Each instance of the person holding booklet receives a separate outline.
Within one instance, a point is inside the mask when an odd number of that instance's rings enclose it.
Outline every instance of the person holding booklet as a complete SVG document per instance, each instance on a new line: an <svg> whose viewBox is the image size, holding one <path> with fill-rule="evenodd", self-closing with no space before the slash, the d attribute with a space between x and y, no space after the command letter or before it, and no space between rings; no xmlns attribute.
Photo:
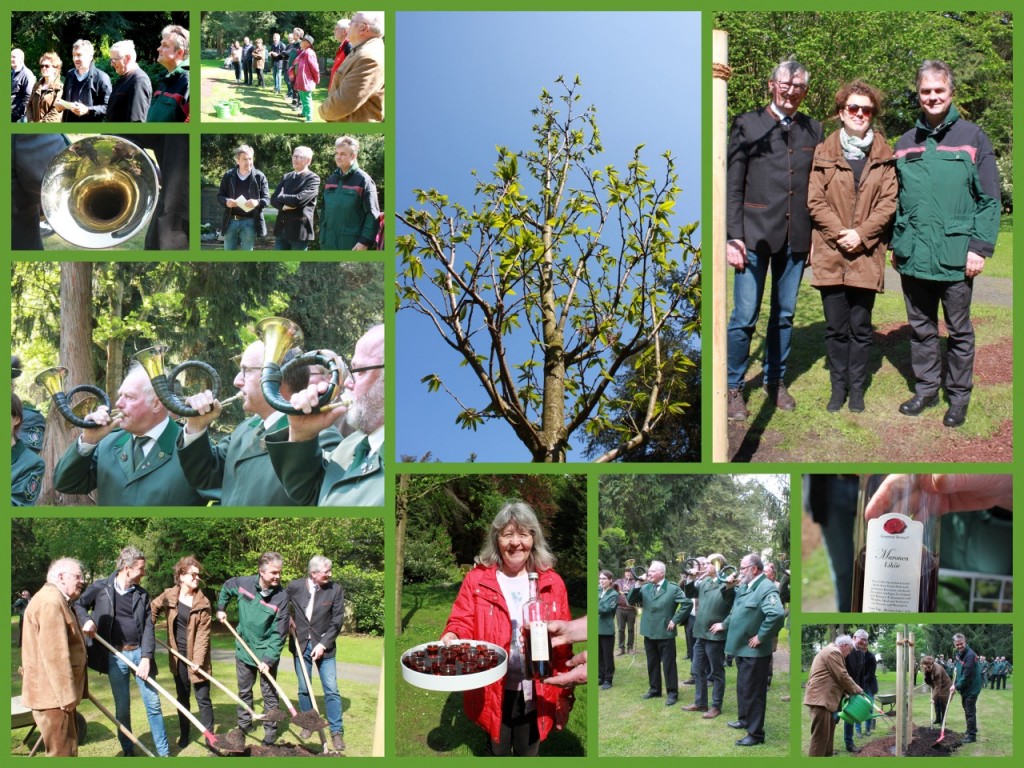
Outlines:
<svg viewBox="0 0 1024 768"><path fill-rule="evenodd" d="M254 250L256 238L264 236L267 232L263 209L270 205L269 184L264 174L254 167L254 151L250 145L240 145L235 151L236 169L229 170L222 178L217 201L226 208L221 228L224 250Z"/></svg>

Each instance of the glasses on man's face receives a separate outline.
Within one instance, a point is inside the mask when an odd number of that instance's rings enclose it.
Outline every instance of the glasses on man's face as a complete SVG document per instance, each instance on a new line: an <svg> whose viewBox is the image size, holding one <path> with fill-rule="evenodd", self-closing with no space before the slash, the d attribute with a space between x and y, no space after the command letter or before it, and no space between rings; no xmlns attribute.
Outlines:
<svg viewBox="0 0 1024 768"><path fill-rule="evenodd" d="M845 107L845 111L850 115L854 115L861 113L868 118L872 117L875 111L873 106L868 105L848 104Z"/></svg>
<svg viewBox="0 0 1024 768"><path fill-rule="evenodd" d="M63 575L73 582L83 582L84 578L82 574L78 573L64 572Z"/></svg>
<svg viewBox="0 0 1024 768"><path fill-rule="evenodd" d="M774 81L779 90L786 91L790 91L798 93L805 92L808 87L806 83L797 83L789 81Z"/></svg>
<svg viewBox="0 0 1024 768"><path fill-rule="evenodd" d="M378 365L374 365L358 367L353 367L348 369L349 374L355 379L356 374L361 374L369 371L382 369L386 366L383 363Z"/></svg>
<svg viewBox="0 0 1024 768"><path fill-rule="evenodd" d="M243 377L243 378L247 377L251 373L260 372L262 369L258 366L250 366L240 365L239 370Z"/></svg>

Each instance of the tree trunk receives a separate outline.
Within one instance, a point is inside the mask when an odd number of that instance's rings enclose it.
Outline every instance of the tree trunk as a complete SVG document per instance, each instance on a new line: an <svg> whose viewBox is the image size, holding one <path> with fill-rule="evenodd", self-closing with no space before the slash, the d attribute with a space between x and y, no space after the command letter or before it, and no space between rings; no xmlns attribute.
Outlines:
<svg viewBox="0 0 1024 768"><path fill-rule="evenodd" d="M544 257L541 266L540 295L542 312L542 331L545 354L541 436L543 444L534 457L534 461L546 463L564 462L566 458L562 435L564 428L564 398L565 360L563 335L558 325L553 269L553 258L550 227L545 226L543 231Z"/></svg>
<svg viewBox="0 0 1024 768"><path fill-rule="evenodd" d="M68 368L67 387L94 382L92 347L92 321L91 310L92 288L92 264L87 262L63 262L60 268L60 327L59 364ZM53 487L52 470L66 450L78 438L78 430L67 423L54 408L50 408L41 455L50 471L45 475L39 505L93 505L93 499L83 495L72 496L57 493Z"/></svg>
<svg viewBox="0 0 1024 768"><path fill-rule="evenodd" d="M106 366L105 389L113 402L124 378L124 344L120 338L113 337L106 341ZM108 311L111 317L120 321L123 317L123 300L125 287L124 282L115 269L110 277L106 287L107 295Z"/></svg>
<svg viewBox="0 0 1024 768"><path fill-rule="evenodd" d="M404 557L406 533L408 517L408 498L409 474L400 474L398 478L398 485L395 504L396 526L395 553L395 636L400 636L403 630L402 593L404 574Z"/></svg>

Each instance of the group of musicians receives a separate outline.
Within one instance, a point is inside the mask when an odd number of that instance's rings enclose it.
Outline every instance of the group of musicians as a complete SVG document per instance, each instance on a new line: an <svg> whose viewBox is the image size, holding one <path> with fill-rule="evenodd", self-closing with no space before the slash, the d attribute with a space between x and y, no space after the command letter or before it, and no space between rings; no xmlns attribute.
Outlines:
<svg viewBox="0 0 1024 768"><path fill-rule="evenodd" d="M227 506L383 506L384 496L384 326L371 327L358 341L348 367L334 352L320 350L315 361L305 362L309 355L288 364L297 351L289 349L276 373L267 374L264 341L256 341L243 350L234 383L246 417L228 436L214 441L208 429L224 412L219 394L211 389L183 399L168 393L167 381L158 382L146 365L132 363L112 405L100 404L80 421L81 433L52 469L23 459L20 450L12 463L12 504L32 505L38 497L42 471L52 472L55 491L67 494L95 494L97 503L104 506L190 506L217 503ZM17 426L12 418L12 447L18 442ZM72 413L66 401L61 413ZM56 402L64 393L51 392ZM182 426L173 419L185 415ZM12 394L12 413L17 408Z"/></svg>
<svg viewBox="0 0 1024 768"><path fill-rule="evenodd" d="M738 568L728 565L720 553L687 559L679 584L667 580L665 563L652 560L647 568L627 568L622 578L611 583L618 596L614 610L618 623L618 655L634 652L635 615L640 612L640 628L647 660L649 688L642 698L648 700L665 697L665 707L677 704L679 695L675 640L680 627L685 630L692 675L684 684L694 684L695 701L680 708L687 713L701 713L704 719L715 719L723 713L726 681L725 668L728 658L737 668L737 717L727 725L747 733L735 742L739 746L750 746L763 743L767 692L771 682L772 654L785 620L784 602L788 601L788 573L781 584L772 579L773 566L755 553L744 556ZM607 672L604 687L611 687L611 675ZM602 669L614 664L602 658Z"/></svg>

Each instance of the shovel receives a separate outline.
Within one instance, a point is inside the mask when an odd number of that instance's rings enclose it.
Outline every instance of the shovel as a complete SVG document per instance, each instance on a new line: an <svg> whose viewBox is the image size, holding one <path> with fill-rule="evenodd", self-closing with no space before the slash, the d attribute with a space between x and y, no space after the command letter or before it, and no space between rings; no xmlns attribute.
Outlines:
<svg viewBox="0 0 1024 768"><path fill-rule="evenodd" d="M129 738L131 742L143 752L147 757L155 757L130 730L118 720L114 714L107 708L89 691L87 697L110 721L116 725L119 731Z"/></svg>
<svg viewBox="0 0 1024 768"><path fill-rule="evenodd" d="M277 692L291 716L293 722L304 728L311 730L316 730L324 727L327 723L313 710L299 714L288 698L283 689L273 676L268 671L265 675ZM226 626L238 642L253 660L257 667L261 666L262 662L259 658L231 624L225 619L221 619L222 623ZM274 719L271 715L270 719Z"/></svg>
<svg viewBox="0 0 1024 768"><path fill-rule="evenodd" d="M313 710L320 717L315 694L312 688L310 676L307 672L304 662L304 653L302 649L296 632L292 630L292 637L298 654L297 658L302 675L306 685L308 694L312 704ZM322 726L317 729L324 753L328 751L326 735ZM315 668L315 662L311 661L311 663Z"/></svg>
<svg viewBox="0 0 1024 768"><path fill-rule="evenodd" d="M235 693L225 685L217 680L209 673L199 667L195 671L200 675L218 687L234 701L249 713L250 717L254 720L260 720L267 719L266 714L258 714L250 707ZM175 649L157 638L156 642L167 650L174 656L186 664L190 664L189 660Z"/></svg>
<svg viewBox="0 0 1024 768"><path fill-rule="evenodd" d="M955 686L956 670L954 670L954 676L951 685L951 690L949 698L947 700L947 705L944 714L939 737L933 745L933 748L937 747L943 740L945 735L945 725L952 700L952 690Z"/></svg>
<svg viewBox="0 0 1024 768"><path fill-rule="evenodd" d="M211 747L217 747L217 738L215 734L204 726L199 720L172 695L152 678L148 678L145 682L174 705L176 709L188 719L202 733ZM139 671L138 667L97 633L92 638L112 653L137 675Z"/></svg>

